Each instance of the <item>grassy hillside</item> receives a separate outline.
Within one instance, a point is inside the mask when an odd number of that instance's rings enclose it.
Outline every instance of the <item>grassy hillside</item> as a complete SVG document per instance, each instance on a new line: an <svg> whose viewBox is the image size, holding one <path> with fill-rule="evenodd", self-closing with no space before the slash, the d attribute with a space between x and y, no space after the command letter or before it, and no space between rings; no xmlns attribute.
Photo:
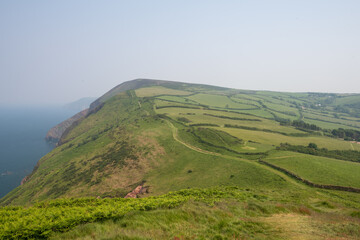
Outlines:
<svg viewBox="0 0 360 240"><path fill-rule="evenodd" d="M307 192L282 191L276 192L242 189L235 187L216 187L218 188L184 190L170 193L161 196L137 199L99 199L89 198L58 200L38 203L29 208L19 207L9 207L0 209L1 222L0 229L0 238L5 239L33 238L68 239L190 239L243 239L327 239L331 238L356 239L360 236L360 221L355 217L360 213L353 210L359 207L358 203L346 201L336 196L331 199L313 191ZM338 211L349 211L354 217L344 217Z"/></svg>
<svg viewBox="0 0 360 240"><path fill-rule="evenodd" d="M147 239L140 236L150 229L153 238L166 239L186 239L195 235L202 239L227 239L232 236L236 238L285 239L310 236L313 232L319 239L343 237L353 239L358 237L360 194L344 191L326 190L306 185L291 175L265 164L261 160L268 162L314 183L334 185L359 189L359 160L350 158L360 156L360 119L355 95L308 93L283 93L260 91L247 91L176 82L140 79L119 85L97 100L91 107L88 115L76 122L62 134L58 147L42 158L24 183L0 200L2 206L29 206L0 208L0 220L3 224L0 233L9 236L19 231L23 234L37 234L58 239L89 238L93 235L111 239L117 234L122 239ZM182 198L183 191L157 198L155 206L150 198L184 189L211 188L220 186L223 196L210 196L211 204L206 200L208 193L188 190L189 198ZM138 186L146 190L137 196L143 200L120 200ZM56 232L67 231L82 223L98 222L105 219L109 221L81 226L66 234L52 235ZM21 227L28 224L35 215L40 219L39 228L32 225L20 231ZM151 215L139 211L158 209L154 213L160 220L154 224ZM316 145L325 158L317 155L305 147ZM187 222L198 222L197 228L185 232ZM290 152L283 146L295 146L304 153ZM66 211L80 210L80 215L68 216ZM342 219L339 225L324 219ZM49 203L33 204L39 201L47 201L52 199L60 199ZM119 212L108 206L119 204ZM68 200L63 199L91 197L90 199ZM50 225L45 225L43 218L50 220ZM29 216L28 220L22 221L20 216ZM3 225L10 220L15 224ZM274 225L271 221L279 221L279 225ZM203 211L194 211L199 206ZM295 232L304 228L305 232Z"/></svg>

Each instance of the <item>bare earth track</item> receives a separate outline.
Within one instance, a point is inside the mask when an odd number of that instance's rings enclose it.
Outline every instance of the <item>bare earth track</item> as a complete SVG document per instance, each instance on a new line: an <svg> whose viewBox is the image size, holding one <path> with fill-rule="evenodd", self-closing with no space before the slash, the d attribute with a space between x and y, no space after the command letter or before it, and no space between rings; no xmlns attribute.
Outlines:
<svg viewBox="0 0 360 240"><path fill-rule="evenodd" d="M217 156L220 157L229 159L233 159L247 162L262 168L272 172L273 173L274 173L285 180L293 184L302 189L305 189L306 187L305 185L298 182L285 174L265 165L261 164L257 162L237 157L230 156L204 150L186 143L179 139L178 133L178 129L168 120L166 120L168 124L172 131L172 133L174 140L187 147L188 148L193 150L204 154Z"/></svg>

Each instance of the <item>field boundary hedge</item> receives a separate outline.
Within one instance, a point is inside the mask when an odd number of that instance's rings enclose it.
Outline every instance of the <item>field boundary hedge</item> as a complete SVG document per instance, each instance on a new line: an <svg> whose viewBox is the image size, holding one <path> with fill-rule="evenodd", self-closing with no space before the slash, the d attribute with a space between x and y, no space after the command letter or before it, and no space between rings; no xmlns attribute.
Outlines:
<svg viewBox="0 0 360 240"><path fill-rule="evenodd" d="M360 189L358 188L348 187L344 186L332 185L326 185L314 183L299 176L283 168L270 163L263 160L259 160L259 162L270 167L275 169L288 175L289 176L294 178L304 183L309 186L319 188L333 190L347 191L348 192L360 193Z"/></svg>
<svg viewBox="0 0 360 240"><path fill-rule="evenodd" d="M221 115L216 115L205 113L202 114L204 115L218 118L229 119L233 120L248 121L256 121L260 122L263 120L257 119L251 119L243 118L233 117Z"/></svg>
<svg viewBox="0 0 360 240"><path fill-rule="evenodd" d="M221 127L219 125L211 123L196 123L194 124L190 124L188 125L192 127L199 126L206 126Z"/></svg>
<svg viewBox="0 0 360 240"><path fill-rule="evenodd" d="M304 119L314 120L328 123L337 124L343 125L356 128L359 129L360 127L352 125L347 123L337 122L327 120L315 118L310 117L306 117L305 115Z"/></svg>
<svg viewBox="0 0 360 240"><path fill-rule="evenodd" d="M262 129L254 127L242 126L240 125L224 124L224 127L227 128L235 128L247 130L256 131L260 131L272 133L279 134L287 136L300 137L306 137L311 135L308 133L287 133L276 131L275 131L268 129Z"/></svg>
<svg viewBox="0 0 360 240"><path fill-rule="evenodd" d="M186 106L174 105L169 105L165 106L156 106L156 109L169 108L180 108L195 109L202 109L199 107Z"/></svg>
<svg viewBox="0 0 360 240"><path fill-rule="evenodd" d="M281 143L279 147L277 147L277 150L280 150L289 151L302 153L316 156L320 156L345 161L360 163L360 152L356 150L329 150L325 148L321 148L313 147L298 145L292 145L288 143Z"/></svg>

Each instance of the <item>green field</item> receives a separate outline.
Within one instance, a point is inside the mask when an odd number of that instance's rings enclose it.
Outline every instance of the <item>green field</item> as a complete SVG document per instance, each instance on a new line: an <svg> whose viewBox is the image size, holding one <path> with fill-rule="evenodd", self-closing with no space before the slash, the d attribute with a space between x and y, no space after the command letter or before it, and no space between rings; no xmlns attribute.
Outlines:
<svg viewBox="0 0 360 240"><path fill-rule="evenodd" d="M171 89L160 86L155 86L153 87L143 88L135 90L136 95L139 97L151 97L161 95L168 95L166 94L173 95L187 95L191 93L191 92L180 90Z"/></svg>
<svg viewBox="0 0 360 240"><path fill-rule="evenodd" d="M186 103L184 104L188 103L195 104L197 105L198 103L194 101L190 100L189 99L184 97L174 96L168 95L170 96L165 96L157 97L157 99L165 100L173 102Z"/></svg>
<svg viewBox="0 0 360 240"><path fill-rule="evenodd" d="M317 123L315 124L323 128L333 129L334 128L342 128L359 129L360 127L360 123L355 121L340 119L335 119L328 116L328 117L317 114L313 114L305 112L303 114L304 118L305 116L306 121L310 122L312 121Z"/></svg>
<svg viewBox="0 0 360 240"><path fill-rule="evenodd" d="M345 161L322 157L298 153L290 152L275 152L268 156L265 160L275 165L286 169L294 173L303 178L319 184L336 185L346 186L360 188L360 164L358 163Z"/></svg>
<svg viewBox="0 0 360 240"><path fill-rule="evenodd" d="M342 105L358 103L360 102L360 95L356 94L358 95L348 96L347 96L340 98L336 99L335 104L338 105Z"/></svg>
<svg viewBox="0 0 360 240"><path fill-rule="evenodd" d="M302 137L295 137L287 136L275 133L271 133L260 131L256 131L240 129L231 128L223 128L222 130L227 132L235 136L246 140L250 140L261 143L265 144L278 146L282 143L289 143L293 145L302 145L307 146L310 142L316 143L319 147L323 148L327 148L331 150L339 149L340 150L360 150L360 144L353 143L346 141L331 138L327 137L316 136Z"/></svg>
<svg viewBox="0 0 360 240"><path fill-rule="evenodd" d="M274 119L274 117L270 112L265 109L256 109L252 110L236 110L236 112L249 114L260 117L270 119Z"/></svg>
<svg viewBox="0 0 360 240"><path fill-rule="evenodd" d="M254 106L231 101L230 97L219 95L201 94L198 94L187 97L187 98L200 104L218 108L228 108L233 109L231 108L238 109L250 109L257 108Z"/></svg>
<svg viewBox="0 0 360 240"><path fill-rule="evenodd" d="M299 117L299 113L297 108L290 107L282 104L269 103L267 102L263 104L268 108L268 109L283 113L293 117Z"/></svg>
<svg viewBox="0 0 360 240"><path fill-rule="evenodd" d="M161 109L157 109L156 112L162 114L167 114L175 119L182 116L190 120L189 124L209 123L214 124L221 126L225 124L238 125L256 128L263 129L270 129L274 131L282 132L286 134L295 133L305 133L289 126L281 126L277 122L266 119L261 119L257 117L247 115L230 113L213 111L200 109L172 108L163 108ZM230 117L228 118L223 118L222 116ZM259 120L254 122L254 119ZM229 119L233 117L235 119ZM245 119L249 119L248 121Z"/></svg>
<svg viewBox="0 0 360 240"><path fill-rule="evenodd" d="M204 85L151 80L135 80L122 90L117 88L104 97L114 97L99 100L100 105L91 110L90 114L76 122L63 134L57 147L41 159L24 184L16 188L0 200L0 239L29 239L33 238L76 239L360 239L360 194L344 191L327 190L305 184L293 175L285 173L284 169L316 184L360 188L360 163L350 162L359 155L360 145L356 130L360 120L356 97L343 94L303 93L286 93L229 89ZM137 194L138 199L123 199L124 196L141 185L146 191ZM288 143L308 154L286 151L283 143ZM314 144L319 153L333 158L309 155L314 154ZM347 129L344 137L336 133L340 127ZM264 164L261 159L282 169ZM303 123L296 122L303 115ZM340 152L329 150L354 150ZM339 157L348 161L334 159ZM309 125L315 124L322 129Z"/></svg>
<svg viewBox="0 0 360 240"><path fill-rule="evenodd" d="M314 124L322 128L327 129L334 129L341 128L352 129L359 130L359 128L341 124L328 122L317 120L316 120L305 118L304 120L309 123L312 124Z"/></svg>
<svg viewBox="0 0 360 240"><path fill-rule="evenodd" d="M275 110L268 109L268 111L272 113L278 118L286 119L294 121L294 120L298 120L300 118L296 115L294 116L292 115L286 114L281 112L273 111Z"/></svg>
<svg viewBox="0 0 360 240"><path fill-rule="evenodd" d="M263 144L249 140L243 139L241 139L242 143L243 144L238 144L234 146L229 146L225 144L220 145L219 143L215 145L233 150L239 153L262 153L266 152L275 148L275 147L267 144ZM236 156L240 156L237 154L233 154L230 152L226 150L219 148L217 148L208 144L207 143L213 142L209 140L204 138L204 141L208 142L206 143L202 142L198 140L193 134L189 134L186 129L182 129L180 130L179 131L179 135L185 142L202 149L218 152L227 155ZM223 132L222 129L217 128L219 129L210 128L211 131L211 129L218 132ZM195 128L194 133L197 135L196 133L200 127L199 128ZM256 158L260 157L255 155L255 159ZM239 155L243 158L245 156ZM248 155L247 158L251 158ZM225 130L224 133L226 133Z"/></svg>
<svg viewBox="0 0 360 240"><path fill-rule="evenodd" d="M251 105L255 107L260 108L261 106L258 101L255 101L251 99L247 98L243 98L232 96L229 97L232 101L244 104Z"/></svg>
<svg viewBox="0 0 360 240"><path fill-rule="evenodd" d="M249 101L250 101L255 104L256 102L257 104L259 100L263 100L256 95L257 94L251 93L252 94L246 93L239 93L237 94L232 96L232 98L237 98L241 100L241 99L245 99Z"/></svg>
<svg viewBox="0 0 360 240"><path fill-rule="evenodd" d="M277 175L267 171L258 165L255 165L248 161L239 160L239 159L213 155L206 152L195 151L178 141L172 141L173 137L172 132L169 132L169 126L166 126L152 130L161 133L158 139L160 145L164 147L167 156L158 167L156 171L149 172L146 176L147 183L152 187L152 192L157 193L165 193L169 191L195 187L205 187L221 185L234 185L244 187L270 188L268 187L280 188L289 187L287 183L285 182ZM196 147L197 143L192 135L186 134L186 131L179 131L179 137L181 141ZM226 147L238 149L244 147L243 152L249 151L249 146L238 143L233 146ZM214 144L219 144L224 138L214 140L206 139ZM235 140L229 135L227 143ZM176 127L181 129L181 125L175 124ZM262 173L260 177L255 173Z"/></svg>

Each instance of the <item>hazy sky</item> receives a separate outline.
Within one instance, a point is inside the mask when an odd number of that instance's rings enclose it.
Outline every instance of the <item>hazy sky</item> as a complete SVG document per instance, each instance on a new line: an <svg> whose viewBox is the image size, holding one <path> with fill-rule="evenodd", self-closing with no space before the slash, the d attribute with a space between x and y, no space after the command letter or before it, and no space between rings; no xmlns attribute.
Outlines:
<svg viewBox="0 0 360 240"><path fill-rule="evenodd" d="M210 84L241 89L254 89L288 91L360 92L360 0L338 0L286 0L282 1L262 0L235 1L185 0L86 1L76 0L41 1L33 0L1 0L0 8L0 104L52 104L69 102L87 96L99 96L121 82L137 78L148 78Z"/></svg>

